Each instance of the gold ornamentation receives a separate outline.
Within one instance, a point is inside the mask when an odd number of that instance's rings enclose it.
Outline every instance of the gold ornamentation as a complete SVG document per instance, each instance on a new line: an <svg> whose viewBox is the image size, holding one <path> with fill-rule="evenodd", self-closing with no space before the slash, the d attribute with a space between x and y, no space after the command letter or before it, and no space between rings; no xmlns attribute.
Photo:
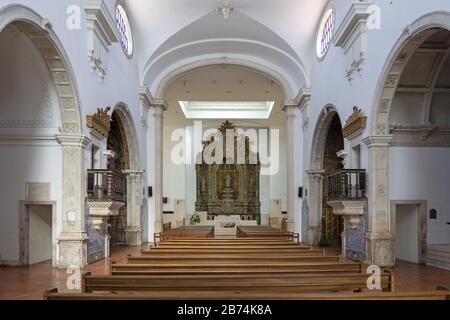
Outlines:
<svg viewBox="0 0 450 320"><path fill-rule="evenodd" d="M361 110L356 107L353 108L353 113L349 118L346 123L345 127L343 129L343 134L345 138L347 138L359 131L361 131L365 129L367 125L367 117L363 116L363 114Z"/></svg>
<svg viewBox="0 0 450 320"><path fill-rule="evenodd" d="M87 122L87 126L92 129L93 129L99 133L106 138L108 137L112 120L110 115L107 114L111 110L110 106L105 108L98 108L98 112L93 115L90 115L86 116Z"/></svg>

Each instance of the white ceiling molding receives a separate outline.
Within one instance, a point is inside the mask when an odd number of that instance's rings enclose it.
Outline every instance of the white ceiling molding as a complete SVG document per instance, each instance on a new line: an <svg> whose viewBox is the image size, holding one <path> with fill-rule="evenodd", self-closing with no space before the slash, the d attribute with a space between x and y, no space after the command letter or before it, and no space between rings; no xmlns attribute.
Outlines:
<svg viewBox="0 0 450 320"><path fill-rule="evenodd" d="M144 83L153 83L149 91L156 97L163 97L170 84L181 76L190 72L201 69L216 66L232 66L241 67L261 74L275 81L283 90L285 97L295 99L295 94L304 83L303 77L301 77L300 82L293 79L286 74L285 70L278 67L265 60L259 59L253 56L237 55L231 55L223 56L223 54L213 54L211 55L197 56L168 65L162 72L151 77L149 75L145 78Z"/></svg>
<svg viewBox="0 0 450 320"><path fill-rule="evenodd" d="M102 81L106 75L107 68L105 63L106 57L106 53L109 52L109 48L113 43L118 42L118 36L115 22L103 1L104 0L84 0L84 7L86 15L88 38L88 55L91 65L91 71L96 72Z"/></svg>
<svg viewBox="0 0 450 320"><path fill-rule="evenodd" d="M179 104L187 119L255 119L268 120L274 107L274 101L180 101Z"/></svg>

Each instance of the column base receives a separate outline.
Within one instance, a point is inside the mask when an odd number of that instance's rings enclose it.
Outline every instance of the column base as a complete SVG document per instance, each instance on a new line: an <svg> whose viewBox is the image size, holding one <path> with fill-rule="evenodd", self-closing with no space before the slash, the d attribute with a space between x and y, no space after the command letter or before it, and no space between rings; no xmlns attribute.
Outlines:
<svg viewBox="0 0 450 320"><path fill-rule="evenodd" d="M291 232L295 233L296 231L296 225L295 221L288 221L288 231Z"/></svg>
<svg viewBox="0 0 450 320"><path fill-rule="evenodd" d="M163 223L161 222L155 221L154 231L155 233L159 233L163 232Z"/></svg>
<svg viewBox="0 0 450 320"><path fill-rule="evenodd" d="M73 266L82 268L88 265L87 256L88 258L87 248L87 244L89 237L84 233L62 233L58 239L59 249L59 253L58 258L56 263L56 267L62 269L68 268L69 266Z"/></svg>
<svg viewBox="0 0 450 320"><path fill-rule="evenodd" d="M392 237L390 233L366 233L366 263L370 265L376 265L380 267L395 267L395 261L394 250L395 242Z"/></svg>
<svg viewBox="0 0 450 320"><path fill-rule="evenodd" d="M138 246L142 245L142 230L138 228L127 228L126 232L127 236L127 242L129 246Z"/></svg>
<svg viewBox="0 0 450 320"><path fill-rule="evenodd" d="M308 229L308 245L313 246L319 246L321 233L321 227L319 226L309 226Z"/></svg>

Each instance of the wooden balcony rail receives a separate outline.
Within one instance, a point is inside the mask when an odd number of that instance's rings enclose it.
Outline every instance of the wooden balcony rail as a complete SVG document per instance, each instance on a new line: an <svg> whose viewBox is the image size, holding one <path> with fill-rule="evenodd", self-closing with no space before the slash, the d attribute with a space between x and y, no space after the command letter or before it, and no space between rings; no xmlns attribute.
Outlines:
<svg viewBox="0 0 450 320"><path fill-rule="evenodd" d="M328 183L328 201L341 200L362 200L366 199L366 171L362 169L345 169L336 172L325 177Z"/></svg>
<svg viewBox="0 0 450 320"><path fill-rule="evenodd" d="M91 200L105 201L109 201L126 202L126 179L124 174L119 171L109 170L88 170L88 187L87 185L88 198Z"/></svg>

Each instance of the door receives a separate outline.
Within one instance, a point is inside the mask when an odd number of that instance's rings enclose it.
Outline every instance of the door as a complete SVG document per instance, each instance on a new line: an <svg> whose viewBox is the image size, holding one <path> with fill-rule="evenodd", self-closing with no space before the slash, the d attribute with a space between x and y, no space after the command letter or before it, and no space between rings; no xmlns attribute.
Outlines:
<svg viewBox="0 0 450 320"><path fill-rule="evenodd" d="M396 258L401 260L418 264L420 262L419 249L419 204L403 204L401 205L397 205L396 210Z"/></svg>
<svg viewBox="0 0 450 320"><path fill-rule="evenodd" d="M52 206L48 205L29 205L29 263L30 265L50 260L52 259Z"/></svg>

